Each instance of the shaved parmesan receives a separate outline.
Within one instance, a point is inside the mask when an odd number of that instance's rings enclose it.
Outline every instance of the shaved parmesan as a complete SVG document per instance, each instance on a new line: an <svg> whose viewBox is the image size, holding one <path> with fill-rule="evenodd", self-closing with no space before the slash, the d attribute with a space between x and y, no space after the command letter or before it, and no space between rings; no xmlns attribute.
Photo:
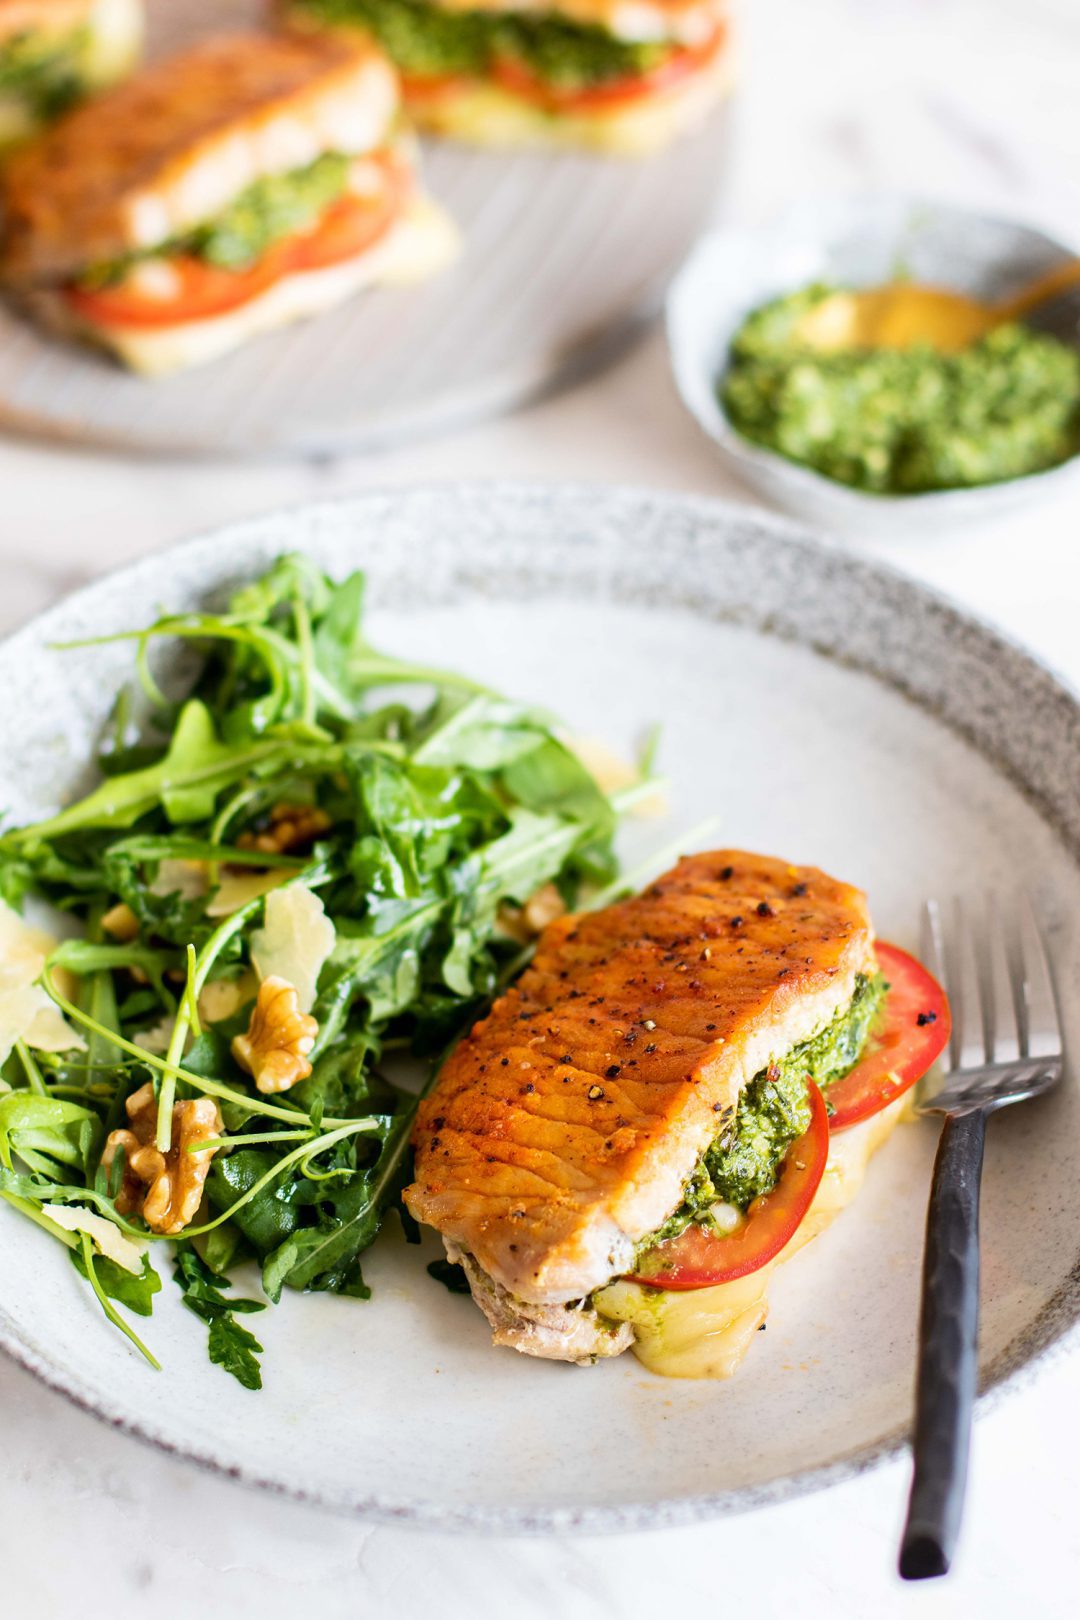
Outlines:
<svg viewBox="0 0 1080 1620"><path fill-rule="evenodd" d="M148 1053L154 1055L164 1055L168 1048L175 1025L175 1018L170 1015L157 1024L132 1035L133 1043Z"/></svg>
<svg viewBox="0 0 1080 1620"><path fill-rule="evenodd" d="M283 979L296 990L299 1010L307 1014L314 1005L318 976L336 941L336 933L319 897L304 885L296 884L269 894L266 901L264 924L251 938L251 958L261 980L276 977Z"/></svg>
<svg viewBox="0 0 1080 1620"><path fill-rule="evenodd" d="M85 1048L83 1037L70 1027L47 993L35 982L40 976L47 955L57 942L51 935L26 923L6 902L0 901L0 1062L5 1061L17 1040L22 1040L35 1049L56 1052Z"/></svg>
<svg viewBox="0 0 1080 1620"><path fill-rule="evenodd" d="M28 1046L36 1050L54 1053L61 1053L74 1050L86 1050L85 1038L70 1026L60 1010L40 987L35 986L27 994L34 998L35 1009L21 1037ZM2 1000L0 1000L0 1028L3 1022Z"/></svg>
<svg viewBox="0 0 1080 1620"><path fill-rule="evenodd" d="M270 870L230 872L224 873L217 889L206 908L207 917L220 918L231 915L251 900L259 897L278 887L296 874L294 868L279 867Z"/></svg>
<svg viewBox="0 0 1080 1620"><path fill-rule="evenodd" d="M112 1222L84 1208L55 1204L44 1204L42 1210L54 1224L70 1232L84 1233L90 1237L102 1254L133 1275L141 1275L145 1245L141 1247L124 1236Z"/></svg>
<svg viewBox="0 0 1080 1620"><path fill-rule="evenodd" d="M39 975L46 956L56 943L56 939L44 930L33 927L22 919L6 902L0 901L0 971L3 975L14 974L29 984Z"/></svg>
<svg viewBox="0 0 1080 1620"><path fill-rule="evenodd" d="M206 863L199 861L166 858L160 862L157 873L149 888L152 894L159 897L177 894L184 900L199 898L206 893L208 884Z"/></svg>
<svg viewBox="0 0 1080 1620"><path fill-rule="evenodd" d="M254 974L246 970L236 977L213 980L205 984L198 998L198 1014L203 1023L212 1024L230 1018L257 995L258 981Z"/></svg>

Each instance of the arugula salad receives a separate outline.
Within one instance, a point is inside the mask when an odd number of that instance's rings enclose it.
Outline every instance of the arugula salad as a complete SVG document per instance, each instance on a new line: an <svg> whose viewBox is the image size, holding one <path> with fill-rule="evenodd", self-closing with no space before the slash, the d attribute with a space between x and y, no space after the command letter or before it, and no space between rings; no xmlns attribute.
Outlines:
<svg viewBox="0 0 1080 1620"><path fill-rule="evenodd" d="M363 634L364 577L334 583L304 557L285 555L220 611L171 615L126 636L138 678L118 698L99 753L101 781L88 795L39 823L0 831L0 1196L62 1245L108 1317L156 1367L131 1318L150 1316L162 1281L149 1252L164 1242L185 1304L207 1327L209 1356L248 1388L261 1387L260 1344L246 1321L291 1288L368 1298L360 1261L391 1210L410 1228L399 1202L417 1096L399 1059L430 1083L442 1055L519 967L542 920L618 885L612 839L619 815L652 790L647 760L637 781L609 794L547 716L455 674L385 656ZM162 690L152 668L161 640L183 640L198 661L183 697ZM233 1292L236 1267L256 1262L265 1300Z"/></svg>

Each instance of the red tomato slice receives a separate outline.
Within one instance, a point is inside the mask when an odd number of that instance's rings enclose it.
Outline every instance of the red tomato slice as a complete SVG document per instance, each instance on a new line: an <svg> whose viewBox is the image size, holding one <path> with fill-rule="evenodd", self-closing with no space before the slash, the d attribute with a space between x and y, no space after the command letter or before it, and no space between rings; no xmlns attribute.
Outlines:
<svg viewBox="0 0 1080 1620"><path fill-rule="evenodd" d="M399 158L388 155L379 160L383 182L381 193L362 197L349 194L332 204L312 231L291 241L289 259L289 270L307 271L326 268L359 256L376 242L393 223L412 186L413 177L411 168Z"/></svg>
<svg viewBox="0 0 1080 1620"><path fill-rule="evenodd" d="M417 102L427 100L432 100L457 91L475 82L470 76L457 73L443 73L445 74L401 75L402 92L405 100Z"/></svg>
<svg viewBox="0 0 1080 1620"><path fill-rule="evenodd" d="M651 71L601 83L586 89L564 90L543 81L517 60L508 58L495 62L492 76L513 93L554 111L588 110L636 100L671 87L700 69L717 54L724 42L726 31L722 25L704 44L675 51Z"/></svg>
<svg viewBox="0 0 1080 1620"><path fill-rule="evenodd" d="M542 80L516 59L507 57L495 62L490 75L515 95L554 112L586 111L635 100L670 87L704 66L718 54L726 39L726 29L721 26L703 45L676 51L651 71L577 90L562 90ZM405 100L415 102L432 101L451 94L476 81L465 75L453 74L405 75L402 81Z"/></svg>
<svg viewBox="0 0 1080 1620"><path fill-rule="evenodd" d="M311 231L276 243L256 264L245 270L226 270L189 255L172 257L167 261L180 283L174 297L154 298L124 282L98 290L72 286L65 289L65 299L76 312L98 325L149 328L205 320L241 307L290 273L319 270L360 255L385 233L396 216L410 184L409 167L389 153L376 160L386 180L381 192L367 196L345 195L331 205Z"/></svg>
<svg viewBox="0 0 1080 1620"><path fill-rule="evenodd" d="M209 264L193 256L174 256L167 261L179 281L176 293L168 298L154 298L135 289L127 282L98 289L69 286L63 294L73 311L98 325L140 327L172 326L180 323L208 319L241 306L263 292L285 273L282 255L276 249L263 257L258 263L245 271L229 271Z"/></svg>
<svg viewBox="0 0 1080 1620"><path fill-rule="evenodd" d="M949 1041L952 1015L943 989L916 959L893 945L878 940L874 950L889 987L883 1006L881 1026L872 1034L865 1054L848 1075L828 1086L828 1102L833 1111L829 1122L833 1132L849 1128L888 1106L924 1076Z"/></svg>
<svg viewBox="0 0 1080 1620"><path fill-rule="evenodd" d="M829 1152L829 1115L818 1086L808 1081L811 1116L809 1127L787 1150L776 1187L751 1203L744 1224L730 1236L718 1236L697 1225L689 1225L684 1232L653 1250L630 1280L656 1288L675 1290L690 1290L718 1285L752 1273L775 1258L789 1241L808 1212L825 1170Z"/></svg>

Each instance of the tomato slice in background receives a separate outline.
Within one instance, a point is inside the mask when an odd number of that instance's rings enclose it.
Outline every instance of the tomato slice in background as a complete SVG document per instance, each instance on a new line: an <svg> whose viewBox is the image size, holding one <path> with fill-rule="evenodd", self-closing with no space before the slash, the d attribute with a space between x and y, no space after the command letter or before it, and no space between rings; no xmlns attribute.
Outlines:
<svg viewBox="0 0 1080 1620"><path fill-rule="evenodd" d="M65 289L64 297L75 312L102 326L153 328L206 320L241 307L289 274L326 268L360 255L385 233L393 222L412 183L409 165L391 153L374 158L384 178L381 189L363 197L348 192L331 205L311 231L277 242L255 264L244 270L223 269L191 255L177 255L164 261L176 279L176 290L168 297L155 297L126 281L93 290L75 285Z"/></svg>
<svg viewBox="0 0 1080 1620"><path fill-rule="evenodd" d="M490 78L512 93L551 112L587 111L634 101L673 86L705 65L718 55L726 40L726 29L721 25L706 41L697 46L678 49L651 71L612 80L582 89L562 89L547 82L531 71L525 64L510 56L497 59L490 69ZM485 80L465 74L402 75L404 99L419 103L434 101Z"/></svg>
<svg viewBox="0 0 1080 1620"><path fill-rule="evenodd" d="M830 1126L833 1133L851 1127L887 1107L923 1077L950 1040L951 1016L948 1001L940 985L915 958L893 945L879 941L874 945L879 965L889 987L883 1005L880 1025L871 1035L865 1054L848 1074L827 1087L828 1102L831 1109Z"/></svg>
<svg viewBox="0 0 1080 1620"><path fill-rule="evenodd" d="M465 87L475 84L476 80L468 75L460 73L425 74L401 75L402 92L407 102L410 99L417 101L430 100L459 91Z"/></svg>
<svg viewBox="0 0 1080 1620"><path fill-rule="evenodd" d="M719 1285L754 1272L775 1258L790 1240L808 1212L825 1170L829 1153L829 1115L819 1087L808 1081L811 1118L806 1131L788 1148L776 1186L750 1204L744 1224L729 1236L719 1236L693 1223L678 1236L650 1251L640 1270L628 1279L658 1289L689 1290Z"/></svg>
<svg viewBox="0 0 1080 1620"><path fill-rule="evenodd" d="M361 197L348 193L331 205L316 226L308 234L293 238L289 244L289 269L295 271L318 270L357 257L375 243L393 223L412 186L412 171L402 160L388 156L378 161L383 183L379 193Z"/></svg>
<svg viewBox="0 0 1080 1620"><path fill-rule="evenodd" d="M650 71L604 82L585 89L564 90L545 82L518 61L508 57L495 62L491 75L508 90L553 111L587 110L631 101L672 87L704 66L721 50L727 31L721 26L701 45L679 49Z"/></svg>
<svg viewBox="0 0 1080 1620"><path fill-rule="evenodd" d="M176 291L166 298L153 297L124 281L114 286L92 289L72 285L64 290L64 297L73 311L102 326L158 327L208 319L240 307L267 289L286 272L279 245L246 271L225 270L190 255L177 255L165 261L176 278Z"/></svg>

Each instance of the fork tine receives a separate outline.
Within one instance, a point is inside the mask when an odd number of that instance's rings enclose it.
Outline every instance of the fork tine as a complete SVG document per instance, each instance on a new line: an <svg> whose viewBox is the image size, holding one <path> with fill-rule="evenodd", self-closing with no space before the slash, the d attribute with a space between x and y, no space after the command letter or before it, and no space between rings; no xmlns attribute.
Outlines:
<svg viewBox="0 0 1080 1620"><path fill-rule="evenodd" d="M943 932L939 905L935 899L928 899L924 905L921 932L921 959L926 968L941 985L951 1002L951 995ZM949 1073L954 1067L951 1042L942 1053L939 1061L943 1070Z"/></svg>
<svg viewBox="0 0 1080 1620"><path fill-rule="evenodd" d="M977 1067L989 1061L978 960L976 952L976 933L963 902L958 898L955 903L956 930L953 945L959 1006L954 1006L954 1039L956 1043L957 1065L962 1068Z"/></svg>
<svg viewBox="0 0 1080 1620"><path fill-rule="evenodd" d="M1019 907L1019 935L1021 954L1021 996L1024 1013L1025 1056L1033 1057L1059 1057L1062 1051L1062 1040L1055 993L1041 932L1029 899L1022 895Z"/></svg>
<svg viewBox="0 0 1080 1620"><path fill-rule="evenodd" d="M1015 994L1007 951L1005 931L1000 901L995 895L989 903L987 938L990 971L992 1054L994 1063L1016 1061L1021 1056Z"/></svg>

